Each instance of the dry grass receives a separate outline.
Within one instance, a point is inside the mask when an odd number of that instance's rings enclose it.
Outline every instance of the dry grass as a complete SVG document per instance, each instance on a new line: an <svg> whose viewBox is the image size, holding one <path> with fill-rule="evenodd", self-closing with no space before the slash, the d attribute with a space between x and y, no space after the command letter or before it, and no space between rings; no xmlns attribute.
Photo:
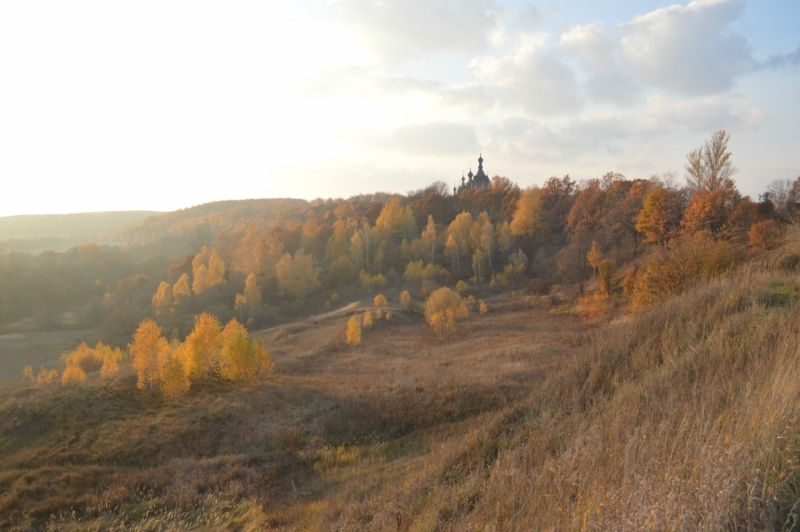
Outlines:
<svg viewBox="0 0 800 532"><path fill-rule="evenodd" d="M441 450L457 448L465 437L526 394L557 364L558 347L575 341L576 331L590 328L578 318L553 317L542 309L495 313L472 320L456 339L446 344L435 338L421 317L394 312L393 321L380 320L365 334L362 346L348 349L337 337L348 316L338 315L261 334L276 364L276 375L266 386L246 386L209 382L173 405L135 389L135 377L129 369L106 381L90 373L88 385L74 389L7 387L0 395L0 528L19 529L46 526L56 530L114 529L125 524L142 529L276 528L326 529L342 517L341 509L361 502L426 470Z"/></svg>
<svg viewBox="0 0 800 532"><path fill-rule="evenodd" d="M796 274L772 266L777 260L744 267L634 316L621 316L619 301L587 299L570 304L540 296L489 301L491 313L470 318L459 335L447 343L437 340L419 315L396 313L393 321L378 320L358 348L346 347L341 337L346 314L260 334L276 364L276 375L267 385L250 387L211 382L171 405L137 391L130 372L105 382L90 374L89 385L72 390L10 389L0 395L0 528L15 530L44 527L54 530L265 530L780 530L800 495L800 288Z"/></svg>

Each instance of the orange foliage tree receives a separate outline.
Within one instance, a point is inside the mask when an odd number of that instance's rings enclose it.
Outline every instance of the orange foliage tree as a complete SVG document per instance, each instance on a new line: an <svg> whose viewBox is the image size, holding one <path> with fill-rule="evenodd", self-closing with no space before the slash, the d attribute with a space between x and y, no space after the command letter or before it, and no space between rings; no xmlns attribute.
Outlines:
<svg viewBox="0 0 800 532"><path fill-rule="evenodd" d="M774 220L763 220L752 225L748 233L749 241L749 245L766 251L774 249L780 246L785 237L786 233L785 227Z"/></svg>

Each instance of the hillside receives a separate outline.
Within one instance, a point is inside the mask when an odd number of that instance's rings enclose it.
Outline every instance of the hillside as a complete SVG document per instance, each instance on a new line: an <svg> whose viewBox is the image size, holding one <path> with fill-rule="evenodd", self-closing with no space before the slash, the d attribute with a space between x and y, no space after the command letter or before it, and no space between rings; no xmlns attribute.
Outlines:
<svg viewBox="0 0 800 532"><path fill-rule="evenodd" d="M72 246L90 243L104 244L117 242L112 234L122 228L145 218L158 214L152 211L118 211L49 215L24 215L0 217L0 248L9 251L18 251L37 252L45 250L64 250Z"/></svg>
<svg viewBox="0 0 800 532"><path fill-rule="evenodd" d="M800 387L800 312L797 276L761 260L707 282L638 314L623 316L609 306L605 317L589 317L577 301L505 295L490 300L490 314L471 317L451 342L437 340L418 315L395 311L393 321L379 321L356 349L337 340L348 316L337 314L259 333L276 363L276 371L266 384L254 386L217 383L200 388L172 404L136 390L130 370L108 381L92 375L86 387L34 389L7 385L0 396L0 528L16 530L47 526L51 530L88 530L127 527L167 530L224 529L383 530L524 530L779 529L798 500Z"/></svg>

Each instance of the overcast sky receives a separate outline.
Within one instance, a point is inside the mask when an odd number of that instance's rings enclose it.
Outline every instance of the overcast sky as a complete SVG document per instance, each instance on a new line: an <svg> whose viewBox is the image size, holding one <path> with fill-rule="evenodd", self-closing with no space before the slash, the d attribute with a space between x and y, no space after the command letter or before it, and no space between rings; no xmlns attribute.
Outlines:
<svg viewBox="0 0 800 532"><path fill-rule="evenodd" d="M503 175L525 187L557 174L585 180L614 170L634 179L672 170L683 176L684 156L720 128L728 130L740 191L755 198L773 179L795 179L800 173L800 3L796 0L702 0L675 4L652 0L570 0L531 2L520 0L433 0L151 1L9 0L0 5L0 215L145 209L167 211L220 199L266 197L342 197L377 191L405 193L439 179L454 184L483 154L488 175Z"/></svg>

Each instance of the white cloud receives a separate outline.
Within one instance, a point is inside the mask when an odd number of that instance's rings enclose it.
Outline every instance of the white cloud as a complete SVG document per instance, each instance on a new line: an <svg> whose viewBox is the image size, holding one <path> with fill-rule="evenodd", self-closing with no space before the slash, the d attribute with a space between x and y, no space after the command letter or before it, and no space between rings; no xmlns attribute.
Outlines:
<svg viewBox="0 0 800 532"><path fill-rule="evenodd" d="M603 23L595 23L589 25L577 26L562 34L559 44L554 48L557 53L577 57L581 62L588 76L582 87L589 99L598 103L610 103L618 105L628 105L634 102L639 92L639 85L620 66L616 58L616 51L615 42L612 36L604 27Z"/></svg>
<svg viewBox="0 0 800 532"><path fill-rule="evenodd" d="M482 111L494 106L494 98L485 87L476 85L446 85L440 81L420 79L410 76L390 76L381 72L371 71L355 65L324 70L303 80L296 85L297 93L305 97L318 98L344 97L362 99L376 99L397 98L416 93L423 95L444 106L461 107L471 111Z"/></svg>
<svg viewBox="0 0 800 532"><path fill-rule="evenodd" d="M696 100L675 100L658 95L648 99L644 115L644 121L646 126L654 130L662 130L666 128L675 128L697 132L712 131L720 129L745 128L754 126L764 118L764 113L745 98L726 95L715 95Z"/></svg>
<svg viewBox="0 0 800 532"><path fill-rule="evenodd" d="M587 66L596 67L609 67L615 65L614 52L614 43L611 36L604 28L601 22L592 24L574 27L562 35L557 48L564 53L579 57Z"/></svg>
<svg viewBox="0 0 800 532"><path fill-rule="evenodd" d="M674 5L656 10L619 26L625 34L621 44L622 57L627 65L649 85L685 95L699 95L717 93L731 88L737 76L747 72L754 64L750 49L744 36L732 30L730 25L742 15L746 6L746 0L695 0L685 6Z"/></svg>
<svg viewBox="0 0 800 532"><path fill-rule="evenodd" d="M502 126L493 132L496 138L495 142L505 155L523 160L550 163L562 163L603 150L609 153L619 153L621 148L619 143L629 138L631 134L630 126L627 122L610 115L604 114L570 121L566 126L560 129L555 129L545 123L517 118L506 120Z"/></svg>
<svg viewBox="0 0 800 532"><path fill-rule="evenodd" d="M547 35L523 34L519 39L516 47L510 54L500 58L488 57L478 57L471 62L470 67L481 80L492 87L502 103L506 105L519 108L537 117L546 117L578 111L581 107L578 96L577 83L574 73L570 67L557 59L545 49Z"/></svg>
<svg viewBox="0 0 800 532"><path fill-rule="evenodd" d="M433 122L429 123L408 125L397 127L386 133L360 133L350 136L355 143L368 147L410 155L439 156L455 155L474 152L478 150L478 143L474 128L470 125L448 122Z"/></svg>
<svg viewBox="0 0 800 532"><path fill-rule="evenodd" d="M331 0L327 7L352 31L359 36L368 51L381 58L395 61L428 53L447 51L474 53L485 49L490 40L496 43L505 37L499 18L502 8L493 0Z"/></svg>

